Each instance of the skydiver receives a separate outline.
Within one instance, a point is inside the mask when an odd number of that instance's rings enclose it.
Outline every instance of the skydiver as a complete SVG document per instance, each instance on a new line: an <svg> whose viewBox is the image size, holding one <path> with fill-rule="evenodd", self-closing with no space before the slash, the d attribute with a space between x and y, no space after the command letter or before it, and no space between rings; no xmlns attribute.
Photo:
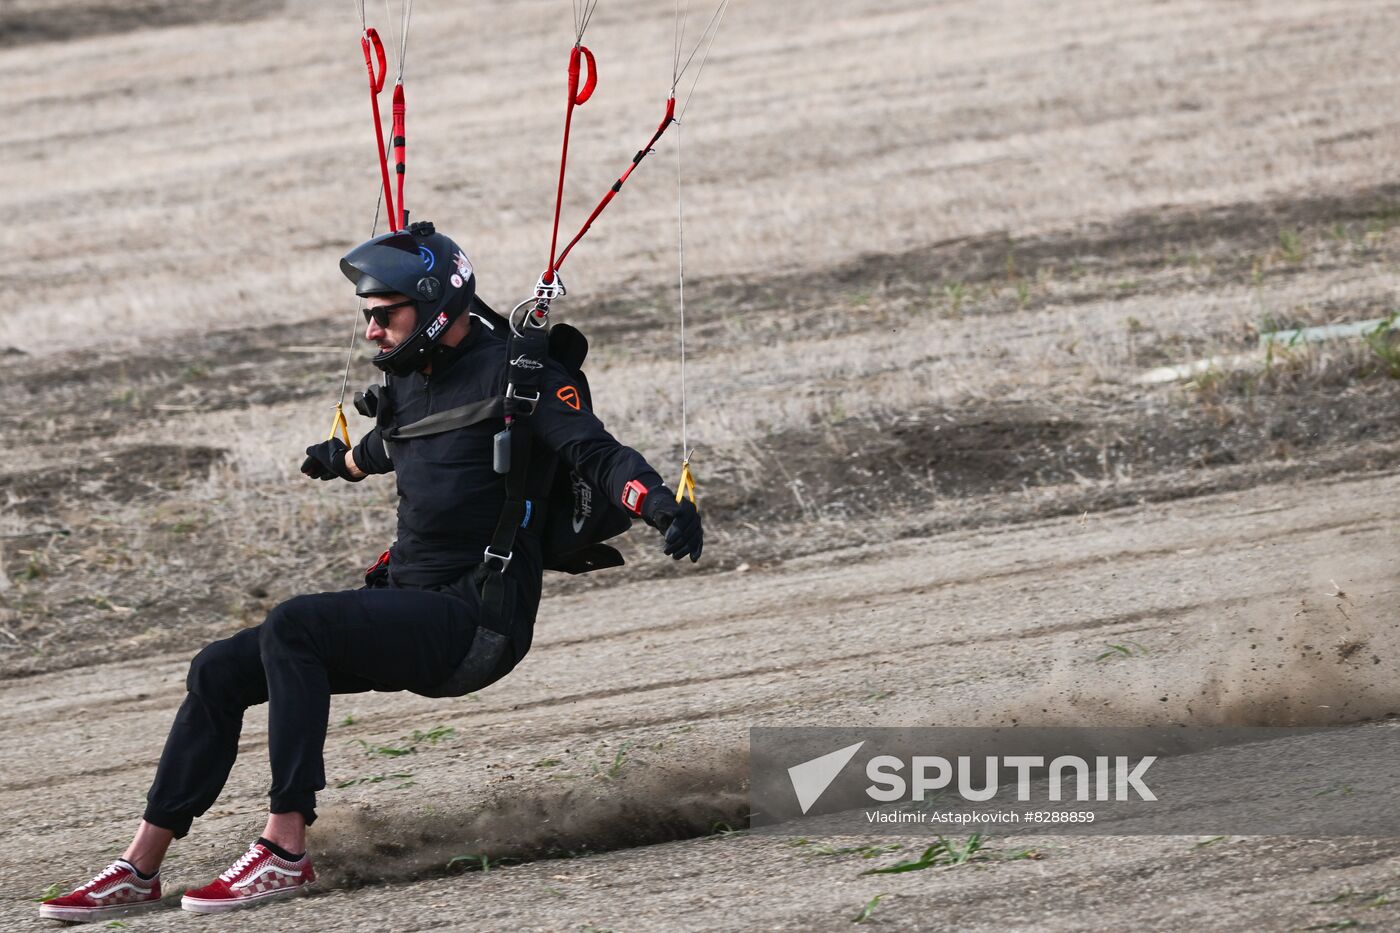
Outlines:
<svg viewBox="0 0 1400 933"><path fill-rule="evenodd" d="M187 691L164 747L140 825L125 852L89 882L40 906L40 916L72 922L100 920L153 907L161 900L160 866L172 841L185 836L221 793L235 759L245 709L267 701L271 774L269 816L260 837L217 878L182 895L183 909L206 914L251 906L305 891L315 880L305 830L316 818L316 792L325 787L323 752L331 695L377 690L450 697L482 689L510 672L528 651L541 590L545 501L526 500L518 532L508 517L508 477L492 467L505 421L495 402L517 369L501 319L472 311L476 279L464 252L429 224L419 223L356 246L340 263L365 305L366 338L380 350L372 362L387 375L374 426L351 450L339 437L309 447L301 471L314 479L359 482L370 475L395 472L398 486L397 538L359 589L297 596L273 608L262 623L202 648L189 666ZM617 442L583 403L577 376L554 359L541 360L538 405L527 419L537 470L562 461L608 502L617 503L663 533L665 554L699 560L703 542L701 519L692 502L678 500L640 453ZM492 416L441 432L402 437L405 426L476 404ZM502 534L514 541L509 553L488 552Z"/></svg>

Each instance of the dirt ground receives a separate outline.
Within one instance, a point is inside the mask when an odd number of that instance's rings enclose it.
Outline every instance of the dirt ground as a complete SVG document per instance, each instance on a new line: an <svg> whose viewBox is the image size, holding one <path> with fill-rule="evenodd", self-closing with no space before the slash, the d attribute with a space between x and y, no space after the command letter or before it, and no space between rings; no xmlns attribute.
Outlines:
<svg viewBox="0 0 1400 933"><path fill-rule="evenodd" d="M868 928L1002 930L1400 929L1400 839L989 837L985 861L900 875L861 874L914 852L927 838L777 838L747 831L747 729L761 725L1330 725L1379 730L1400 715L1396 501L1400 485L1400 353L1393 336L1257 351L1261 331L1389 316L1400 279L1400 187L1391 176L1400 8L1379 3L1042 0L828 4L734 4L686 128L689 415L708 533L704 561L677 569L642 528L624 538L628 569L547 582L532 654L504 683L457 702L376 693L336 699L326 748L329 783L311 840L324 881L315 896L218 921L229 929L795 930ZM0 806L13 816L8 858L0 861L0 929L37 929L35 899L103 867L132 830L192 653L297 593L350 586L393 529L393 483L316 484L296 474L303 448L326 433L353 312L334 260L368 230L374 184L353 12L300 0L238 5L23 0L0 11L0 94L12 107L11 172L0 206L28 222L0 227L0 434ZM568 46L568 9L552 3L418 7L410 64L413 205L470 241L486 299L502 306L536 275L553 183L534 130L556 146L561 69L526 66ZM608 426L671 475L678 459L672 150L662 148L583 245L561 314L590 336L593 391ZM607 95L580 112L571 210L581 212L650 128L658 74L670 45L670 8L605 0L594 27ZM228 792L166 863L167 891L209 880L258 830L267 788L264 715L252 710ZM1210 357L1226 360L1176 384L1145 384L1144 371ZM171 910L124 921L131 930L177 929L207 921ZM352 359L351 388L374 379L362 345Z"/></svg>
<svg viewBox="0 0 1400 933"><path fill-rule="evenodd" d="M1393 614L1400 589L1393 562L1396 473L1253 489L1076 517L846 546L767 568L682 579L633 580L545 602L533 657L500 688L454 704L379 694L337 699L327 749L331 789L314 838L333 893L237 918L237 929L271 929L305 921L323 929L582 929L843 929L875 893L889 893L871 922L903 929L1293 929L1351 919L1386 929L1397 907L1369 905L1394 888L1400 841L1204 838L994 838L1001 852L1031 844L1041 857L883 878L860 876L874 862L822 850L850 840L793 840L724 832L743 825L745 732L752 724L1233 723L1347 722L1395 714ZM185 654L165 652L10 681L3 690L4 805L17 819L13 848L30 854L3 867L6 923L23 924L40 881L72 880L106 855L131 826L169 711L180 699ZM174 884L209 874L255 828L265 788L264 721L250 714L228 794L177 853L166 874ZM368 757L359 742L393 745L443 726L456 731L401 758ZM444 869L453 856L484 854L506 865L456 876ZM192 918L159 914L132 921L134 929L174 929ZM1141 656L1095 661L1108 643L1139 643ZM1369 644L1348 654L1337 647L1355 639Z"/></svg>

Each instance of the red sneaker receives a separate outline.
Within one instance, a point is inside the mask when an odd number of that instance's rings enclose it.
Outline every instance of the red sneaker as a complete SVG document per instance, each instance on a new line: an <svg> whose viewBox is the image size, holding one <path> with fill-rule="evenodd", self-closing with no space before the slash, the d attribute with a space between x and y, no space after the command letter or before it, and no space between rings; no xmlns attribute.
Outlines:
<svg viewBox="0 0 1400 933"><path fill-rule="evenodd" d="M67 894L44 901L39 908L40 917L71 922L86 922L138 913L159 905L161 894L159 875L149 880L141 879L130 864L121 859L112 863L90 881Z"/></svg>
<svg viewBox="0 0 1400 933"><path fill-rule="evenodd" d="M199 913L223 912L260 904L276 898L301 893L317 880L309 856L305 855L297 862L288 861L277 856L260 844L256 843L213 883L200 888L188 890L182 897L182 909Z"/></svg>

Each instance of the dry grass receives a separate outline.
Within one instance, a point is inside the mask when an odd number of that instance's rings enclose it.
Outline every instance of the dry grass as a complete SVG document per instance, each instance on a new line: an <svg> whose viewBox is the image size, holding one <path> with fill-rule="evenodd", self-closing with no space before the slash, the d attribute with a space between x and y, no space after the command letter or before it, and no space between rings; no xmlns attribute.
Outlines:
<svg viewBox="0 0 1400 933"><path fill-rule="evenodd" d="M1255 347L1259 330L1387 315L1400 279L1399 186L1385 187L1400 129L1392 114L1400 7L1367 0L939 0L735 3L687 126L692 419L710 547L680 578L643 527L629 540L629 583L658 572L675 579L622 602L558 599L623 576L550 581L537 651L557 652L513 675L510 696L464 713L508 768L647 719L668 742L699 709L718 730L762 714L917 722L976 716L1122 716L1283 715L1371 703L1373 620L1334 617L1311 580L1340 580L1359 601L1386 592L1385 482L1332 483L1340 473L1394 469L1400 385L1377 374L1378 351L1356 342L1278 353L1266 369L1213 375L1181 388L1142 388L1131 379L1142 369ZM279 343L338 344L351 309L334 259L366 234L375 196L362 73L349 4L288 0L285 11L240 24L193 20L206 1L145 0L161 30L95 23L90 39L0 50L0 90L10 127L0 235L0 434L10 441L0 477L0 674L105 666L16 692L16 748L32 733L70 757L93 754L86 705L100 703L133 729L180 683L170 657L255 622L290 594L350 585L393 533L393 482L313 483L296 473L303 446L326 435L341 357L280 353ZM467 243L490 301L503 305L535 280L546 243L568 4L527 0L506 4L420 3L410 68L411 206ZM670 139L571 262L565 312L593 336L592 381L607 425L673 477L678 451ZM601 95L579 115L569 217L583 213L655 122L668 61L670 4L606 0L590 38L604 65ZM464 745L437 781L419 775L431 824L515 774L463 766L485 759ZM56 800L124 786L148 749L126 742L89 774L30 768L16 788L55 785ZM1321 660L1259 679L1252 633L1289 616ZM28 820L44 872L106 838L105 822L64 831L36 809ZM18 15L103 17L99 0L19 0L0 12L0 28ZM393 736L426 725L423 701L391 708L374 699L367 735ZM266 787L250 763L213 827L226 840ZM757 849L717 882L710 855L694 870L743 909ZM1152 653L1121 667L1087 662L1107 639L1142 639ZM1276 877L1316 871L1316 847L1271 847ZM398 801L381 805L413 858L427 838ZM822 633L851 630L893 653L834 655ZM1085 891L1137 855L1095 847ZM1068 917L1078 879L1066 875L1046 904ZM1269 483L1222 504L1166 502ZM1231 916L1276 916L1269 891ZM1205 881L1236 894L1241 873L1226 865ZM1023 921L1041 904L1021 896L1001 912ZM561 899L539 913L593 922ZM570 821L528 810L553 838ZM307 317L304 340L268 325ZM598 690L597 671L621 671L626 683ZM528 779L499 800L536 800ZM1364 851L1347 864L1385 865ZM657 663L631 663L640 644Z"/></svg>
<svg viewBox="0 0 1400 933"><path fill-rule="evenodd" d="M690 440L701 448L701 461L718 450L746 460L745 450L776 433L826 428L856 417L880 421L917 412L993 402L1040 401L1128 388L1138 373L1153 366L1254 348L1260 329L1372 317L1388 312L1396 280L1392 257L1400 256L1400 231L1388 227L1338 238L1329 224L1318 223L1296 234L1303 256L1290 262L1270 243L1253 251L1227 242L1228 265L1220 268L1210 256L1182 259L1168 242L1129 270L1091 255L968 287L954 310L945 285L931 281L921 296L859 297L838 290L805 311L769 305L725 315L710 302L697 302L695 319L708 325L690 344L689 383ZM620 337L595 337L590 369L600 412L613 432L667 470L679 462L679 375L673 323ZM245 411L171 413L151 441L204 444L229 450L230 477L257 486L293 480L300 448L325 432L337 380L337 355L306 356L308 375L325 371L325 402L290 402ZM1019 308L1018 284L1029 281L1028 306ZM1357 348L1345 346L1319 353L1355 357ZM352 433L366 424L352 415Z"/></svg>
<svg viewBox="0 0 1400 933"><path fill-rule="evenodd" d="M745 521L877 518L893 487L941 516L1053 514L1061 491L1086 510L1209 488L1216 478L1169 472L1220 454L1193 419L1228 418L1255 393L1290 394L1361 375L1355 346L1319 350L1275 370L1178 390L1142 390L1132 380L1143 369L1254 347L1259 329L1383 316L1400 281L1399 189L1383 185L1400 129L1389 117L1400 10L1364 2L997 2L816 4L735 4L686 124L688 268L691 274L690 440L722 555L725 534L765 538ZM193 579L180 602L222 627L252 621L278 595L347 581L390 535L393 483L311 484L296 473L305 445L325 436L339 379L340 354L279 354L273 322L310 318L291 343L339 344L352 311L335 259L368 232L376 185L359 55L351 11L299 0L278 14L242 23L204 22L0 50L0 91L16 129L0 209L25 221L0 229L0 348L19 346L14 431L0 525L15 586L5 610L61 628L104 619L90 592L145 606L172 578ZM501 6L420 5L410 63L410 204L468 245L489 301L504 305L535 279L547 243L568 11L553 0ZM591 334L594 395L609 427L674 479L680 449L674 296L673 138L666 141L571 260L562 314ZM669 68L670 6L608 0L591 33L604 72L599 96L578 114L566 218L580 218L655 123ZM225 456L177 490L117 496L114 468L74 470L107 452L163 443L209 447ZM74 485L40 521L35 479L72 474ZM1235 484L1276 475L1245 442ZM226 398L262 380L270 392L250 408ZM912 431L899 445L872 433L897 421ZM20 580L31 557L52 564L50 576ZM181 353L169 367L150 356L167 342ZM1326 417L1347 418L1347 401L1334 392ZM67 523L75 535L49 541L44 528ZM246 343L205 331L248 330ZM351 388L370 377L362 359Z"/></svg>
<svg viewBox="0 0 1400 933"><path fill-rule="evenodd" d="M699 277L823 266L865 251L895 250L947 237L1004 229L1024 234L1158 205L1227 203L1292 192L1346 189L1383 180L1398 135L1384 102L1394 97L1393 41L1400 12L1377 3L1297 0L1288 4L968 2L736 4L685 127L692 271ZM0 235L8 266L0 280L0 342L35 351L276 319L291 313L330 313L346 305L334 258L368 231L375 189L362 73L351 10L301 2L282 15L247 23L182 26L0 51L0 96L8 102L11 159L0 206L15 222ZM410 55L411 205L468 242L488 296L503 300L532 283L545 252L568 11L551 3L419 8ZM578 119L568 217L578 217L620 168L660 114L671 28L668 7L618 0L602 7L590 38L603 64L602 89ZM671 150L667 141L570 264L576 292L600 296L631 283L666 283L674 273Z"/></svg>

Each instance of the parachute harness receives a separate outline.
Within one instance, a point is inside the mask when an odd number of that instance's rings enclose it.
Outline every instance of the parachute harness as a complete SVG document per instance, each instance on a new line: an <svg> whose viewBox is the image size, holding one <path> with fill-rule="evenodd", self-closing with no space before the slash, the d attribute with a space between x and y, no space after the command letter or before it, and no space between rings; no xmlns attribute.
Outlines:
<svg viewBox="0 0 1400 933"><path fill-rule="evenodd" d="M381 174L383 201L387 207L390 229L396 232L404 227L406 220L403 192L406 169L405 101L403 80L408 35L413 5L412 0L405 0L402 7L395 88L392 94L392 135L389 147L385 144L378 95L383 91L388 71L384 46L376 29L367 25L364 0L357 0L362 27L361 44L370 87L370 98L377 144L377 156ZM389 178L388 157L391 149L395 165L397 200ZM377 226L378 204L375 211Z"/></svg>
<svg viewBox="0 0 1400 933"><path fill-rule="evenodd" d="M591 98L598 84L596 57L582 42L599 0L573 0L575 42L569 54L566 109L548 265L537 281L533 295L516 305L507 317L511 331L522 338L531 331L537 340L547 328L551 301L568 293L558 271L569 254L621 190L626 181L672 125L679 125L697 86L730 0L720 0L687 56L685 49L688 3L676 0L672 81L663 116L650 138L608 189L561 252L557 250L573 111ZM402 230L408 219L403 196L406 171L405 100L403 78L413 0L403 0L397 44L396 80L392 96L391 138L386 145L378 97L385 87L390 62L378 31L367 24L366 0L355 0L361 24L361 45L367 73L381 184L370 235L375 237L382 208L392 231ZM685 331L683 170L681 140L677 129L676 168L678 248L678 291L681 409L681 472L676 491L676 502L688 498L698 506L688 435ZM340 437L348 448L351 444L343 407L359 328L358 317L354 321L330 438ZM701 58L678 115L676 107L677 89L698 54ZM385 10L393 45L392 15L385 0ZM388 159L393 155L395 183L391 184ZM520 398L521 402L538 402L538 391L532 399ZM505 418L507 432L513 419L509 412ZM515 387L507 386L508 400Z"/></svg>
<svg viewBox="0 0 1400 933"><path fill-rule="evenodd" d="M681 406L681 472L675 495L677 504L687 497L697 508L696 483L690 464L694 451L689 445L688 436L685 329L683 172L682 163L682 130L681 121L695 90L727 7L729 0L721 0L701 34L701 38L682 65L681 58L684 52L684 37L688 10L677 0L672 84L670 97L672 105L682 77L702 45L706 47L680 114L672 119L676 126L676 164L679 339Z"/></svg>
<svg viewBox="0 0 1400 933"><path fill-rule="evenodd" d="M388 72L386 52L378 31L367 23L365 0L355 0L362 30L361 43L370 89L370 100L376 139L376 149L382 185L377 199L370 237L376 236L381 209L385 210L391 230L398 231L405 225L407 216L404 201L404 184L406 172L406 140L405 121L406 107L403 85L408 35L411 22L413 0L404 0L401 11L395 86L392 96L392 135L389 147L385 145L378 96L383 90ZM347 447L352 446L343 406L359 330L358 314L353 320L342 383L328 440L340 437ZM388 163L391 148L395 164L397 199L390 183ZM392 40L392 17L389 10L389 0L385 0L385 10Z"/></svg>
<svg viewBox="0 0 1400 933"><path fill-rule="evenodd" d="M516 305L509 315L510 329L520 337L525 328L546 328L552 301L568 293L558 271L574 247L588 233L592 225L621 190L632 173L653 150L669 127L680 124L703 70L730 0L721 0L687 56L685 52L685 30L689 10L677 0L672 81L663 116L655 131L614 183L608 189L561 252L557 249L573 110L587 102L596 90L598 74L595 56L581 41L597 6L597 0L574 0L575 42L569 54L566 109L548 265L538 279L533 295ZM681 147L677 131L678 298L680 322L681 440L682 464L675 501L689 498L697 506L696 481L690 465L693 449L688 446L687 404L685 370L684 265ZM679 115L676 111L677 89L698 53L701 59ZM586 64L586 78L579 85Z"/></svg>

